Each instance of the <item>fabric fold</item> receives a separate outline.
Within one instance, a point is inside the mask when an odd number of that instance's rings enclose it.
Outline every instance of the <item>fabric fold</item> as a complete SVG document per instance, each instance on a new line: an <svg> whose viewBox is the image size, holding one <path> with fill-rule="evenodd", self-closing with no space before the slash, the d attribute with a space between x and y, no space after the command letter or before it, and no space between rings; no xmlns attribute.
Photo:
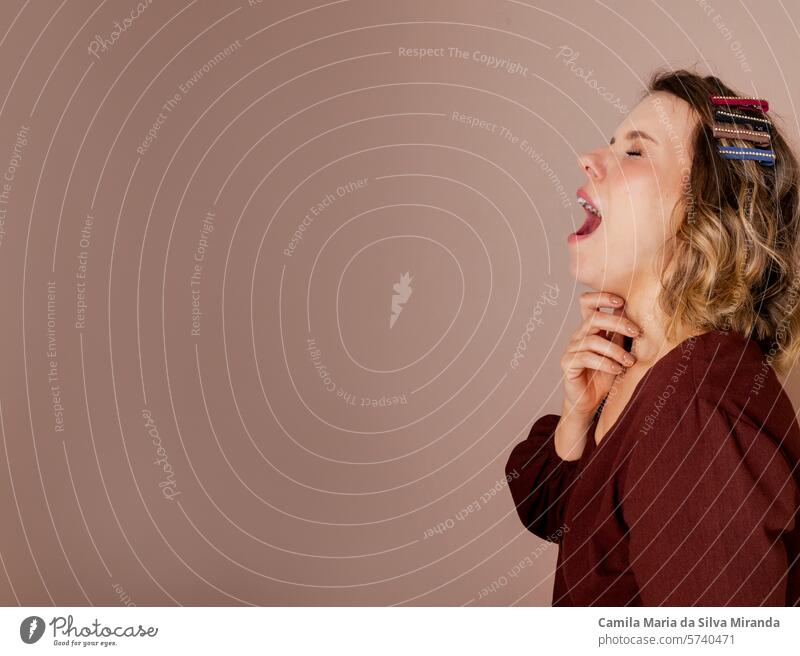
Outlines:
<svg viewBox="0 0 800 656"><path fill-rule="evenodd" d="M513 447L505 467L507 481L519 517L525 527L539 537L550 542L559 543L565 532L565 508L569 495L578 476L580 460L568 461L561 458L555 450L554 434L561 415L549 414L541 417L534 422L527 438Z"/></svg>

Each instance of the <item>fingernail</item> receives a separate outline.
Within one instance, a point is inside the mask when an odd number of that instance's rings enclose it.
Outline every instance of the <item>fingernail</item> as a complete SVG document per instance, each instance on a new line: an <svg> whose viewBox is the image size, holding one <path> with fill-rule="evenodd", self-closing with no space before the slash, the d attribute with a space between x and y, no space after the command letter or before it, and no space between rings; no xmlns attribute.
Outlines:
<svg viewBox="0 0 800 656"><path fill-rule="evenodd" d="M628 332L632 335L638 335L640 331L636 328L632 326L628 326Z"/></svg>
<svg viewBox="0 0 800 656"><path fill-rule="evenodd" d="M623 301L622 299L618 297L612 296L611 298L611 302L618 305L622 303Z"/></svg>

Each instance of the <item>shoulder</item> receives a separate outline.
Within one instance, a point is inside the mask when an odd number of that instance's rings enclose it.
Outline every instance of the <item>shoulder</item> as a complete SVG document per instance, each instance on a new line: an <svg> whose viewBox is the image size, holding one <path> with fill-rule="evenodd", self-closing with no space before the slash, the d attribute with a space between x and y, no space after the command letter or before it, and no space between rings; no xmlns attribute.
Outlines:
<svg viewBox="0 0 800 656"><path fill-rule="evenodd" d="M733 331L721 331L717 330L697 337L697 345L690 363L692 386L684 390L684 401L688 395L703 402L706 407L757 427L761 432L784 436L798 429L795 410L771 364L770 354L764 352L758 342Z"/></svg>
<svg viewBox="0 0 800 656"><path fill-rule="evenodd" d="M704 468L713 462L755 460L763 465L770 460L790 468L800 460L800 432L793 407L761 347L754 341L734 332L714 331L684 341L669 357L668 366L662 368L660 379L665 399L659 411L643 420L632 449L631 466L636 470L657 459L668 472L678 461L684 470L697 466Z"/></svg>
<svg viewBox="0 0 800 656"><path fill-rule="evenodd" d="M656 422L648 433L638 435L631 447L624 470L622 488L624 498L630 494L628 510L639 508L658 497L665 503L669 500L685 509L687 503L694 508L703 507L704 499L715 498L724 493L741 500L753 494L774 499L780 494L784 499L781 504L787 512L796 510L800 497L796 498L800 490L795 457L787 449L786 435L776 433L769 421L760 420L745 408L732 408L730 404L714 402L702 394L695 394L671 409L669 420ZM795 422L791 437L795 444L800 436Z"/></svg>
<svg viewBox="0 0 800 656"><path fill-rule="evenodd" d="M774 391L780 384L767 356L756 341L733 331L714 330L692 338L693 352L690 358L693 382L699 393L711 399L720 398L723 392L726 397L743 398L754 395L758 390L759 380Z"/></svg>

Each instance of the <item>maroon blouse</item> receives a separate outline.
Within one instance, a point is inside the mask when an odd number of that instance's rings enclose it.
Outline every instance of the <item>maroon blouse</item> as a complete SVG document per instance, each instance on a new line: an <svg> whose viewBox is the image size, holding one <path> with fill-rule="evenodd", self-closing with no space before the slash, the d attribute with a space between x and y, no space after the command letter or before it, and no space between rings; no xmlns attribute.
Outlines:
<svg viewBox="0 0 800 656"><path fill-rule="evenodd" d="M714 331L685 340L656 362L637 384L629 402L597 446L593 438L598 412L580 460L563 461L554 449L554 432L560 417L552 413L538 418L528 437L513 448L506 466L507 481L521 521L534 535L559 544L553 599L555 606L723 606L800 605L800 429L791 403L758 343L733 331Z"/></svg>

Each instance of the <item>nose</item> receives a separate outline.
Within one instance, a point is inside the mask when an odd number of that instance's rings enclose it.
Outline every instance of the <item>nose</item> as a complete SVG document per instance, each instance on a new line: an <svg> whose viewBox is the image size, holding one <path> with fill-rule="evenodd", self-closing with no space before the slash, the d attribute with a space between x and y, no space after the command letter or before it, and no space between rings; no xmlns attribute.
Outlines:
<svg viewBox="0 0 800 656"><path fill-rule="evenodd" d="M580 168L586 173L590 180L596 182L603 178L603 166L596 152L591 152L578 156L577 161Z"/></svg>

